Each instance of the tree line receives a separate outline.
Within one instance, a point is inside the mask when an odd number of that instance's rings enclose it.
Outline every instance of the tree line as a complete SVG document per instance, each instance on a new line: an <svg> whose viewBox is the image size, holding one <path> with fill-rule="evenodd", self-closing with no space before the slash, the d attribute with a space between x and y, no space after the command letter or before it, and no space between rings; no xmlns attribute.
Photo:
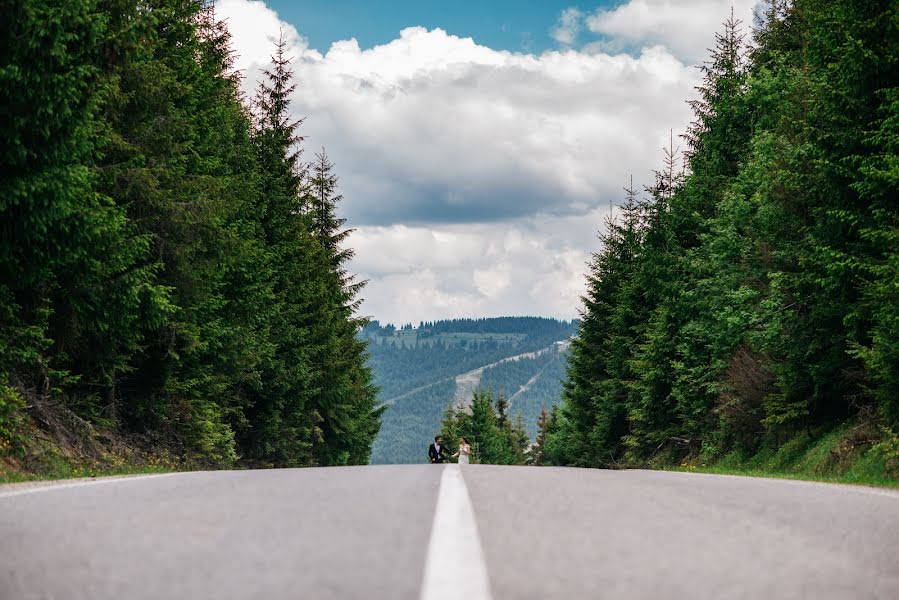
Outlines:
<svg viewBox="0 0 899 600"><path fill-rule="evenodd" d="M433 335L458 333L495 334L524 333L531 337L539 337L555 341L569 338L576 328L577 322L560 320L546 317L487 317L483 318L452 319L433 321L420 321L416 329L410 322L401 326L400 330L417 330L419 336L427 333ZM392 323L381 325L380 321L373 320L366 325L364 332L367 336L391 336L398 330Z"/></svg>
<svg viewBox="0 0 899 600"><path fill-rule="evenodd" d="M480 387L475 391L470 405L466 407L457 407L451 404L446 408L442 419L439 433L451 454L457 452L460 438L465 436L472 445L472 462L485 464L508 465L522 465L527 464L530 443L522 414L518 413L513 418L508 414L509 403L505 396Z"/></svg>
<svg viewBox="0 0 899 600"><path fill-rule="evenodd" d="M892 1L770 0L750 33L740 22L729 18L702 70L704 77L692 106L695 116L679 153L673 140L647 193L627 188L622 208L601 236L602 247L590 264L579 332L573 343L562 409L543 417L541 448L551 463L590 466L755 451L764 445L777 445L799 434L818 436L849 420L865 421L880 430L872 443L899 461L899 5Z"/></svg>
<svg viewBox="0 0 899 600"><path fill-rule="evenodd" d="M2 5L0 84L0 230L0 453L24 455L29 421L55 434L74 433L88 439L103 431L131 435L203 464L291 466L366 463L381 421L357 310L362 284L347 272L346 228L336 212L338 179L324 150L306 163L298 120L291 118L288 101L296 88L285 43L281 40L252 100L242 97L227 28L200 0L66 0L5 0Z"/></svg>

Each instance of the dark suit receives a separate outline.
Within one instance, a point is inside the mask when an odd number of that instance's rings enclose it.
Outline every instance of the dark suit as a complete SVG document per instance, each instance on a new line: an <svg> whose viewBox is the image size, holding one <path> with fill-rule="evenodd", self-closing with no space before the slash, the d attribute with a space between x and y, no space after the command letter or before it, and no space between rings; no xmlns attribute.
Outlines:
<svg viewBox="0 0 899 600"><path fill-rule="evenodd" d="M449 460L448 451L445 445L441 445L439 453L437 450L435 444L432 443L429 447L428 452L429 459L431 463L442 463Z"/></svg>

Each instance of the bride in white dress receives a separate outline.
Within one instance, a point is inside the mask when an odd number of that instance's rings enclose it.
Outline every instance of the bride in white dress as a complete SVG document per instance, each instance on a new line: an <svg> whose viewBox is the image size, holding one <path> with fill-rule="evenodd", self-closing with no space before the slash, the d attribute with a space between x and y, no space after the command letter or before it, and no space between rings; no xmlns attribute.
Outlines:
<svg viewBox="0 0 899 600"><path fill-rule="evenodd" d="M459 450L452 457L458 457L458 464L469 464L469 458L471 453L471 449L470 444L467 438L463 437L459 440Z"/></svg>

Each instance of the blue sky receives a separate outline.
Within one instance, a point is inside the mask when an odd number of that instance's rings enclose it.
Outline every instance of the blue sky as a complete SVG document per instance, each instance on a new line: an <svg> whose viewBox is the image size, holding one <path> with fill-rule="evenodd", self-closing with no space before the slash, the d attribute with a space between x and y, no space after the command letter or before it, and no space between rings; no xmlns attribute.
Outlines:
<svg viewBox="0 0 899 600"><path fill-rule="evenodd" d="M585 12L621 4L613 0L577 4L554 0L390 0L386 2L367 0L315 0L300 2L289 0L273 0L266 3L306 36L312 47L324 53L334 41L355 37L363 49L392 41L402 29L411 26L421 26L431 29L439 27L454 35L473 38L477 43L499 50L537 53L559 46L549 34L564 8L575 7Z"/></svg>

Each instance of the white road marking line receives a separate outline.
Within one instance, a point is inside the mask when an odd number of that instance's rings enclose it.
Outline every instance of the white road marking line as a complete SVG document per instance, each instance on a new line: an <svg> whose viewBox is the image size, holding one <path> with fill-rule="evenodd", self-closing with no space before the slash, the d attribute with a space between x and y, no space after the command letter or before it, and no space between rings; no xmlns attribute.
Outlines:
<svg viewBox="0 0 899 600"><path fill-rule="evenodd" d="M486 564L469 495L459 465L451 464L444 467L439 491L426 561L420 600L491 600Z"/></svg>
<svg viewBox="0 0 899 600"><path fill-rule="evenodd" d="M144 480L152 478L165 477L183 474L187 472L176 472L170 473L142 475L122 477L107 477L69 483L52 484L20 488L4 492L0 490L0 499L5 498L29 494L79 487L90 486L95 486L109 483Z"/></svg>

